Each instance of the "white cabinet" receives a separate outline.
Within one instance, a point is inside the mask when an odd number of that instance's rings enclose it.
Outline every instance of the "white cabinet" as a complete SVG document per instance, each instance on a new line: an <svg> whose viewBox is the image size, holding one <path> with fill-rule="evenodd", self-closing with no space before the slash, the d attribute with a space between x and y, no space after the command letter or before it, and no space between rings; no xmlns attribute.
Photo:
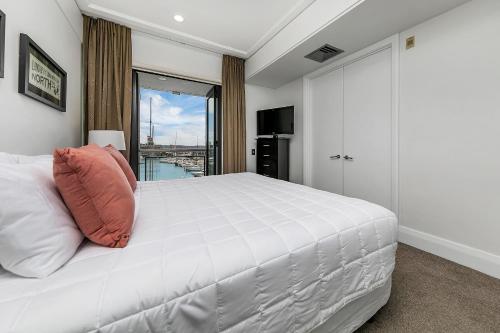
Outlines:
<svg viewBox="0 0 500 333"><path fill-rule="evenodd" d="M392 197L392 136L391 132L392 76L391 49L386 49L350 63L312 80L311 84L312 126L312 160L311 179L313 187L370 201L391 209Z"/></svg>

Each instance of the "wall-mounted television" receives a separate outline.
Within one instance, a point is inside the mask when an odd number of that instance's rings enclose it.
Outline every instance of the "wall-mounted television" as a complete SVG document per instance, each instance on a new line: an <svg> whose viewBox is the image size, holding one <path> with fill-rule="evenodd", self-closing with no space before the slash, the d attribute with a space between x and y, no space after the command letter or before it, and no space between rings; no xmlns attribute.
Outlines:
<svg viewBox="0 0 500 333"><path fill-rule="evenodd" d="M277 108L257 111L257 135L271 135L294 134L294 106L289 106Z"/></svg>

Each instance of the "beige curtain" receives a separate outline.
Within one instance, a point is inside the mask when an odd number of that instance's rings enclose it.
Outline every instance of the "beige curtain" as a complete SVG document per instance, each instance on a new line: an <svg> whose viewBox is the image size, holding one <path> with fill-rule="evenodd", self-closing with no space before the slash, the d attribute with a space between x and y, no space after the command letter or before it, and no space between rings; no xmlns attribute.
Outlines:
<svg viewBox="0 0 500 333"><path fill-rule="evenodd" d="M222 78L223 131L223 173L236 173L246 171L246 127L245 104L245 87L244 83L245 77L244 68L244 60L231 56L223 55Z"/></svg>
<svg viewBox="0 0 500 333"><path fill-rule="evenodd" d="M131 118L132 96L132 56L131 29L105 20L92 18L84 15L84 40L83 45L84 79L85 141L87 142L88 130L120 130L124 131L127 150L125 155L128 159L130 151Z"/></svg>

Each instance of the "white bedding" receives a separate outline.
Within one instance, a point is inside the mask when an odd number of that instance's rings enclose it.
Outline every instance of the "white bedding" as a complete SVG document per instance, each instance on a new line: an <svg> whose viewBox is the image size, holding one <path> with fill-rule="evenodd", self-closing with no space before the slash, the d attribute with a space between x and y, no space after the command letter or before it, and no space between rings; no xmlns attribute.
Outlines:
<svg viewBox="0 0 500 333"><path fill-rule="evenodd" d="M385 284L391 276L395 261L397 222L394 214L378 205L248 173L138 184L140 208L129 245L124 249L108 249L85 243L67 265L46 279L22 279L0 269L0 332L244 332L307 332L323 323L350 302Z"/></svg>

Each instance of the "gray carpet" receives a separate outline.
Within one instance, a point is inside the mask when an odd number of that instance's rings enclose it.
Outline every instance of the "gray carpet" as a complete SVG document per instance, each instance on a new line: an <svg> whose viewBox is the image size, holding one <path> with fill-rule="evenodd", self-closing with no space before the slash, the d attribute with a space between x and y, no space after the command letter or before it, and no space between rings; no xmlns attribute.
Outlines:
<svg viewBox="0 0 500 333"><path fill-rule="evenodd" d="M396 267L393 277L392 293L387 305L380 310L374 317L372 323L367 323L357 331L357 333L380 332L463 332L471 333L480 332L500 332L500 280L488 276L473 270L403 244L399 244L397 254Z"/></svg>

